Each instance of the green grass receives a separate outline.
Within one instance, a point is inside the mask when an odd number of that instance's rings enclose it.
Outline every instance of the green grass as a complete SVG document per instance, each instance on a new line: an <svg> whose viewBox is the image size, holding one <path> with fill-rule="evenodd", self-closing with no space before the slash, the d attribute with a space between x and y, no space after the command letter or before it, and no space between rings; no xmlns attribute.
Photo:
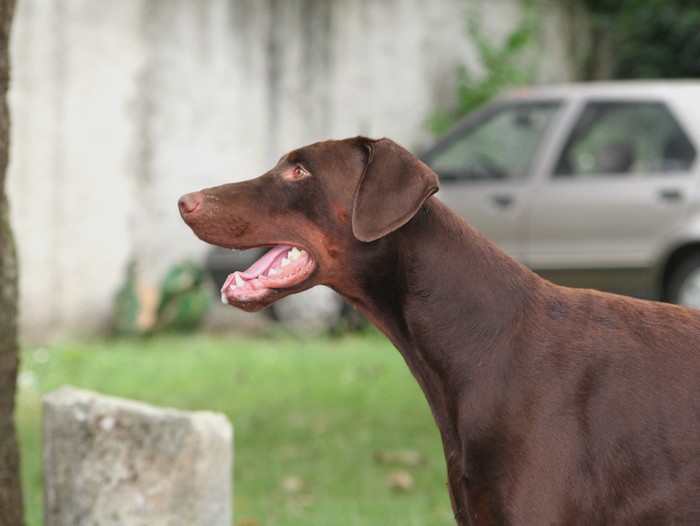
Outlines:
<svg viewBox="0 0 700 526"><path fill-rule="evenodd" d="M123 340L29 348L23 350L17 418L21 443L27 526L42 525L40 401L43 394L66 384L159 405L188 410L210 410L225 413L234 425L234 513L237 526L336 525L436 526L454 524L445 483L445 470L439 435L422 394L397 351L379 334L372 332L360 335L305 340L289 336L246 337L166 336L143 340Z"/></svg>

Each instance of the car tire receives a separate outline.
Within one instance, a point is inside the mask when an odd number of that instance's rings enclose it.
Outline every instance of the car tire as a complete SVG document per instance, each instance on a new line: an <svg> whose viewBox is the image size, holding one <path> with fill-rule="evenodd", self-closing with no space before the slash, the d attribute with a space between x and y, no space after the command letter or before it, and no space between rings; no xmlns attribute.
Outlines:
<svg viewBox="0 0 700 526"><path fill-rule="evenodd" d="M682 261L675 269L672 274L668 287L667 299L672 303L700 309L700 253L696 253Z"/></svg>
<svg viewBox="0 0 700 526"><path fill-rule="evenodd" d="M272 317L288 330L296 334L307 336L313 336L334 330L345 316L345 302L339 295L329 288L324 286L316 286L306 291L288 296L279 300L268 308Z"/></svg>

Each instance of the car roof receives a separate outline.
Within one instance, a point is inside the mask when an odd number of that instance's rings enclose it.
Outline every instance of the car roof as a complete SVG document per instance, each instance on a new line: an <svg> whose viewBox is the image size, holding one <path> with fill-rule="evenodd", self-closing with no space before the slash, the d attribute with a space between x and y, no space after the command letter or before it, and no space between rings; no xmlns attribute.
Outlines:
<svg viewBox="0 0 700 526"><path fill-rule="evenodd" d="M636 100L646 100L651 99L667 101L678 113L683 114L683 120L693 128L696 136L700 135L700 81L696 80L682 80L622 81L612 81L543 85L517 88L506 93L498 100L505 102L548 100L555 99L562 99L570 101L603 99Z"/></svg>
<svg viewBox="0 0 700 526"><path fill-rule="evenodd" d="M653 96L665 98L669 97L687 99L695 99L696 104L700 106L700 80L670 80L664 81L656 80L654 81L614 81L579 83L557 84L532 86L513 89L506 94L504 98L513 98L520 99L525 98L570 97L630 97Z"/></svg>
<svg viewBox="0 0 700 526"><path fill-rule="evenodd" d="M522 102L530 102L564 100L569 103L587 100L603 99L636 100L662 100L672 107L696 145L700 143L700 80L683 80L621 81L604 81L577 83L547 84L515 88L506 92L491 103L486 104L459 120L448 133L441 137L427 150L423 153L422 158L427 160L445 144L449 144L455 136L459 136L464 129L495 105Z"/></svg>

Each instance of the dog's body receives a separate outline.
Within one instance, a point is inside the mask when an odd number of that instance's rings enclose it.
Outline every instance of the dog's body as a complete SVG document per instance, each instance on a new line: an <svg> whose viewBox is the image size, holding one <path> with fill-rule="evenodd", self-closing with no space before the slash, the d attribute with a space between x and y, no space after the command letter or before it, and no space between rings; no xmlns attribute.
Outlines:
<svg viewBox="0 0 700 526"><path fill-rule="evenodd" d="M202 240L230 248L283 244L279 254L298 246L289 270L276 252L244 273L232 274L221 293L227 303L254 311L288 294L322 283L334 288L378 326L398 348L423 389L441 433L447 464L449 488L457 524L580 525L700 524L700 312L675 306L555 286L504 254L431 194L437 190L437 178L425 165L389 140L352 139L317 143L284 156L273 170L255 180L184 195L179 204L183 217Z"/></svg>

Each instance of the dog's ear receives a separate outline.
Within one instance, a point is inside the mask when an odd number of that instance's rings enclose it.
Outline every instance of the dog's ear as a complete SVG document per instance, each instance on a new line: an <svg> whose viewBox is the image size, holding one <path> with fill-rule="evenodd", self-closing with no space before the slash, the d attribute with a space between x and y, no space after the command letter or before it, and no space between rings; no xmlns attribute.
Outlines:
<svg viewBox="0 0 700 526"><path fill-rule="evenodd" d="M415 156L389 139L382 139L366 142L369 151L364 171L360 179L355 195L352 216L352 226L355 237L364 242L374 241L399 228L411 219L421 207L424 201L440 188L436 174Z"/></svg>

